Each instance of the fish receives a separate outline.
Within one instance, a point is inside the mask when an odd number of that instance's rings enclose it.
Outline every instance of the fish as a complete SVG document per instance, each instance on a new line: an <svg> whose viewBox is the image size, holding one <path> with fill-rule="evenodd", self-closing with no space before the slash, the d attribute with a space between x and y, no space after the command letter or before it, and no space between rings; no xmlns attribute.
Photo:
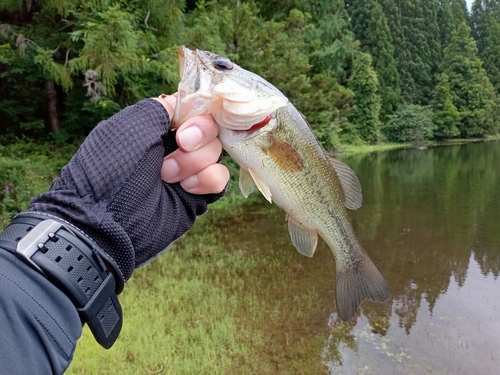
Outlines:
<svg viewBox="0 0 500 375"><path fill-rule="evenodd" d="M336 304L338 316L347 321L354 317L362 301L367 300L383 303L389 300L390 292L386 281L359 242L348 217L347 209L356 210L362 206L362 189L358 178L353 170L346 164L329 156L320 144L305 117L299 112L282 92L263 78L242 68L226 57L206 51L180 46L178 54L181 78L178 87L178 95L172 122L174 128L192 117L203 114L211 114L218 126L220 140L224 149L240 166L239 186L242 193L246 198L256 187L268 201L275 204L285 211L291 241L298 252L312 258L317 247L319 236L325 241L334 255L336 266Z"/></svg>

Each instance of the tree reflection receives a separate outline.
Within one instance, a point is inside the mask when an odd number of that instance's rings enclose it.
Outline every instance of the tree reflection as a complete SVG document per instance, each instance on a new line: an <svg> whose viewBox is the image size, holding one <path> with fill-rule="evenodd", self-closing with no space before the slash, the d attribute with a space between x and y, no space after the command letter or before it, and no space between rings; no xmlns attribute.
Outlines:
<svg viewBox="0 0 500 375"><path fill-rule="evenodd" d="M492 274L497 277L500 273L500 234L498 230L500 210L500 145L497 141L484 143L441 147L424 150L400 150L362 155L353 155L342 159L359 175L364 194L364 207L358 212L352 212L353 226L361 242L390 284L394 311L399 317L399 324L408 334L415 323L422 299L426 300L431 314L440 295L448 290L451 276L461 288L466 282L471 252L485 275ZM389 309L382 312L384 317L390 317L393 312ZM371 325L375 324L371 317L367 316Z"/></svg>

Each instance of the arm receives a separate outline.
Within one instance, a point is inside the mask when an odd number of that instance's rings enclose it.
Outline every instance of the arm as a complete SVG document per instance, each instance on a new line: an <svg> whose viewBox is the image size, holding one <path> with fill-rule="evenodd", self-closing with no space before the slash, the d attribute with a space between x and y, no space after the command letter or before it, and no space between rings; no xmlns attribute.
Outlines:
<svg viewBox="0 0 500 375"><path fill-rule="evenodd" d="M168 131L170 121L167 111L174 112L166 101L147 99L125 109L94 129L48 192L34 199L28 212L18 215L1 235L0 252L0 340L3 344L0 353L0 362L7 373L63 373L72 358L76 341L80 337L82 321L87 322L102 345L108 347L114 342L121 326L120 307L116 297L135 268L156 257L192 226L197 215L206 212L208 204L220 198L228 179L228 171L216 162L222 149L216 138L216 127L211 117L199 116L182 125L176 133ZM51 229L58 241L49 240L30 258L36 265L31 265L13 252L26 235L28 229L43 233L42 226L50 224L52 219L56 223ZM86 275L91 289L83 286L76 296L66 290L64 285L78 281L80 262L88 262L97 278L95 283ZM63 243L67 247L66 241L71 244L71 256L64 253L54 272L51 268ZM103 322L98 322L93 310L106 312ZM65 269L67 274L59 277L57 267ZM63 268L59 266L66 261L71 262Z"/></svg>

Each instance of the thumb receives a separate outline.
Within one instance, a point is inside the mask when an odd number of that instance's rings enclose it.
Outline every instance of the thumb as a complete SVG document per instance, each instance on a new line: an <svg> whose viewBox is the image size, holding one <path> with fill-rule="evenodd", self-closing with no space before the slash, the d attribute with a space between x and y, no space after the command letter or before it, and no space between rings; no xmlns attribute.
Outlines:
<svg viewBox="0 0 500 375"><path fill-rule="evenodd" d="M173 117L175 109L177 98L178 93L175 93L171 95L162 94L157 98L151 98L154 100L158 101L167 111L171 120L172 116Z"/></svg>

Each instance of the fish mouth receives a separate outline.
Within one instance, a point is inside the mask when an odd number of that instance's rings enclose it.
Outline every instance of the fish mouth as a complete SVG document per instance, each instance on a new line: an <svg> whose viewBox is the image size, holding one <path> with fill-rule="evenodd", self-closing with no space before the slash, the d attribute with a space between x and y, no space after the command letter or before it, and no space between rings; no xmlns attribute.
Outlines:
<svg viewBox="0 0 500 375"><path fill-rule="evenodd" d="M206 91L206 87L201 88L202 81L207 82L211 81L209 69L206 66L197 50L192 50L182 45L178 49L178 53L179 69L181 80L178 87L178 95L174 115L171 122L171 129L176 129L189 118L204 113L204 109L209 101L211 95Z"/></svg>
<svg viewBox="0 0 500 375"><path fill-rule="evenodd" d="M195 68L193 67L201 68L197 65L201 65L202 70L208 69L212 62L205 57L202 53L207 53L212 54L207 51L202 51L198 49L192 50L188 48L181 44L178 49L178 59L179 63L180 75L181 79L183 79L185 73L190 75L190 69L186 68Z"/></svg>
<svg viewBox="0 0 500 375"><path fill-rule="evenodd" d="M192 50L182 45L178 49L178 54L179 68L181 80L185 79L185 75L192 74L192 69L196 67L198 61L202 60L198 57L197 51Z"/></svg>
<svg viewBox="0 0 500 375"><path fill-rule="evenodd" d="M245 70L234 64L234 68L226 73L214 66L214 61L221 56L208 51L194 49L190 49L182 45L178 49L179 68L181 80L178 86L178 93L175 111L171 123L171 129L175 129L188 118L203 114L212 114L218 125L240 131L252 133L264 126L267 117L278 108L287 105L288 100L282 93L269 83L255 74Z"/></svg>
<svg viewBox="0 0 500 375"><path fill-rule="evenodd" d="M186 55L184 51L186 48L185 46L181 45L180 45L178 49L178 57L180 73L180 75L182 78L184 73L185 55Z"/></svg>

